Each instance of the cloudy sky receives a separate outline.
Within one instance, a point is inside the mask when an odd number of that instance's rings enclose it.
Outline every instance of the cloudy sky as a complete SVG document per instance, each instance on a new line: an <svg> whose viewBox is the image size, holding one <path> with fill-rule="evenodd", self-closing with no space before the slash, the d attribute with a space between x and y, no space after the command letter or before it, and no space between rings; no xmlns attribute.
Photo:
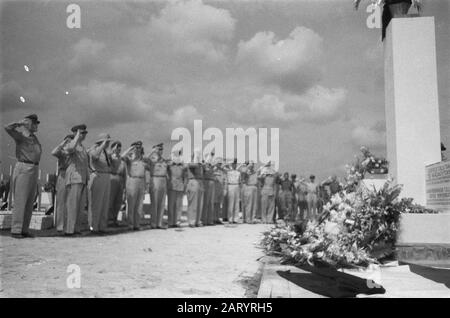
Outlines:
<svg viewBox="0 0 450 318"><path fill-rule="evenodd" d="M305 175L313 173L322 178L334 173L342 174L344 165L352 160L360 145L368 145L376 154L385 155L384 92L382 44L379 30L366 27L366 2L359 11L353 11L352 0L242 1L69 1L5 1L1 0L1 64L0 69L1 119L2 125L31 113L37 113L41 121L39 135L44 151L41 165L44 173L54 171L55 160L48 154L74 124L87 123L89 132L86 144L91 144L100 132L107 132L127 145L138 139L142 139L147 149L159 142L166 142L166 157L174 141L169 140L172 130L177 127L193 128L193 119L203 119L203 128L250 127L280 128L280 169ZM436 17L437 54L442 140L450 147L450 79L450 23L449 0L424 1L423 15ZM14 145L2 128L0 136L2 172L7 174L14 155ZM66 7L71 2L81 6L81 29L66 28Z"/></svg>

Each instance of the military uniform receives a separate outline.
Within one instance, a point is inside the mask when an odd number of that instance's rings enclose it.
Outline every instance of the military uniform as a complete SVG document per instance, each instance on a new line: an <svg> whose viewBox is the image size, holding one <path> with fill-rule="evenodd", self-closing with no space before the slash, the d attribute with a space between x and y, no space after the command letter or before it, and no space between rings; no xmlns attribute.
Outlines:
<svg viewBox="0 0 450 318"><path fill-rule="evenodd" d="M72 234L78 230L79 219L86 206L87 192L87 185L89 177L89 173L88 169L89 165L88 153L83 145L79 144L77 145L67 146L66 150L68 154L68 165L66 171L66 196L67 194L66 205L67 213L65 234ZM77 127L73 127L71 131L76 132Z"/></svg>
<svg viewBox="0 0 450 318"><path fill-rule="evenodd" d="M163 219L165 208L165 202L167 191L168 167L168 163L162 158L155 161L151 161L151 189L152 195L151 210L152 208L151 222L153 227L162 228L163 226Z"/></svg>
<svg viewBox="0 0 450 318"><path fill-rule="evenodd" d="M179 163L171 162L168 167L169 171L168 192L168 223L171 227L179 225L180 220L182 212L182 204L184 192L186 175L186 170L183 164Z"/></svg>
<svg viewBox="0 0 450 318"><path fill-rule="evenodd" d="M292 189L293 185L291 180L287 179L289 180L281 180L280 184L281 188L281 191L279 197L280 218L284 218L287 217L291 218L292 216Z"/></svg>
<svg viewBox="0 0 450 318"><path fill-rule="evenodd" d="M220 223L220 219L222 216L222 210L224 206L225 191L226 177L226 173L223 168L219 167L215 166L217 167L214 167L215 187L214 204L214 222L216 223Z"/></svg>
<svg viewBox="0 0 450 318"><path fill-rule="evenodd" d="M15 165L12 180L12 190L13 204L11 230L11 234L28 234L29 227L32 215L34 201L36 192L38 177L38 167L41 156L42 150L41 144L34 134L30 134L27 136L15 129L20 126L15 123L5 126L6 132L13 138L16 144L16 157L18 161Z"/></svg>
<svg viewBox="0 0 450 318"><path fill-rule="evenodd" d="M272 171L267 173L262 174L261 178L263 183L261 191L261 218L263 223L272 223L274 219L275 210L276 188L276 183L278 179L278 176L276 172Z"/></svg>
<svg viewBox="0 0 450 318"><path fill-rule="evenodd" d="M123 202L123 194L125 186L126 176L126 166L120 157L112 155L111 158L111 165L110 188L110 204L108 217L109 221L113 222L117 222L117 217Z"/></svg>
<svg viewBox="0 0 450 318"><path fill-rule="evenodd" d="M63 145L59 145L52 153L58 160L58 171L56 185L56 193L55 214L55 218L56 228L58 232L63 232L65 229L65 225L67 216L66 199L67 201L66 180L66 170L68 166L69 162L68 154Z"/></svg>
<svg viewBox="0 0 450 318"><path fill-rule="evenodd" d="M214 210L215 192L215 177L213 169L213 165L208 164L203 165L204 169L203 181L204 183L204 193L202 217L201 220L204 225L213 225L215 222Z"/></svg>
<svg viewBox="0 0 450 318"><path fill-rule="evenodd" d="M258 207L258 179L257 172L248 170L245 172L244 193L243 199L244 215L244 223L253 223L256 216L257 211Z"/></svg>
<svg viewBox="0 0 450 318"><path fill-rule="evenodd" d="M140 225L140 220L143 215L143 204L145 192L145 172L148 167L147 163L143 159L133 160L128 157L122 157L126 165L127 176L126 181L126 199L127 203L126 207L127 215L128 222L130 227L134 229L138 229Z"/></svg>
<svg viewBox="0 0 450 318"><path fill-rule="evenodd" d="M312 182L307 182L306 185L306 192L307 190L306 198L308 210L308 214L307 218L310 220L315 219L317 216L317 207L318 201L317 190L317 184L316 184Z"/></svg>
<svg viewBox="0 0 450 318"><path fill-rule="evenodd" d="M240 171L235 169L231 169L227 171L227 190L228 212L228 221L231 223L237 223L239 216L239 211L240 191L241 175Z"/></svg>
<svg viewBox="0 0 450 318"><path fill-rule="evenodd" d="M188 180L186 192L188 200L188 221L190 226L200 226L203 208L203 196L204 192L203 181L203 165L199 163L188 163L187 166L187 174Z"/></svg>
<svg viewBox="0 0 450 318"><path fill-rule="evenodd" d="M107 228L110 203L111 175L111 160L110 156L105 149L102 149L98 143L89 150L90 166L92 169L88 186L89 194L88 216L90 229L95 232L99 231L103 231Z"/></svg>

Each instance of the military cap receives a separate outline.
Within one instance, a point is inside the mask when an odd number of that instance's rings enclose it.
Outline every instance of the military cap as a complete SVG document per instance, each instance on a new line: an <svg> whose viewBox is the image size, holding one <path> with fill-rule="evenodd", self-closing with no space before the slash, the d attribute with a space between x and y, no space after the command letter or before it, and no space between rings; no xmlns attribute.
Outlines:
<svg viewBox="0 0 450 318"><path fill-rule="evenodd" d="M163 148L163 143L159 143L159 144L153 146L154 149L158 149L162 150Z"/></svg>
<svg viewBox="0 0 450 318"><path fill-rule="evenodd" d="M120 141L116 140L112 142L110 146L112 148L116 146L117 145L121 147L122 145Z"/></svg>
<svg viewBox="0 0 450 318"><path fill-rule="evenodd" d="M142 141L136 141L132 143L131 146L142 146L143 142L142 144Z"/></svg>
<svg viewBox="0 0 450 318"><path fill-rule="evenodd" d="M310 175L310 179L315 179L315 176L314 175Z"/></svg>
<svg viewBox="0 0 450 318"><path fill-rule="evenodd" d="M75 133L79 130L85 131L87 134L87 126L85 124L82 124L74 126L71 128L71 131Z"/></svg>
<svg viewBox="0 0 450 318"><path fill-rule="evenodd" d="M27 116L24 117L27 119L29 119L33 121L34 123L38 124L41 122L38 120L38 116L35 114L31 114Z"/></svg>
<svg viewBox="0 0 450 318"><path fill-rule="evenodd" d="M110 140L111 138L109 134L105 133L100 133L98 136L98 137L95 143L97 144L100 143L104 142L106 140Z"/></svg>
<svg viewBox="0 0 450 318"><path fill-rule="evenodd" d="M233 160L233 164L237 164L237 158L234 158Z"/></svg>

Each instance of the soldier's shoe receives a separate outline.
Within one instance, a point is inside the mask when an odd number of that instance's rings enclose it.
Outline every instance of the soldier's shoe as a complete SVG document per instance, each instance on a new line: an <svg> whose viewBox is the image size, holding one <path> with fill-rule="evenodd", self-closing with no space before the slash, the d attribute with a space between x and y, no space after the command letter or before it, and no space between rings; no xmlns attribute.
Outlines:
<svg viewBox="0 0 450 318"><path fill-rule="evenodd" d="M12 238L21 239L26 238L20 233L12 233L11 236Z"/></svg>
<svg viewBox="0 0 450 318"><path fill-rule="evenodd" d="M22 236L26 238L33 238L36 236L28 232L22 232Z"/></svg>

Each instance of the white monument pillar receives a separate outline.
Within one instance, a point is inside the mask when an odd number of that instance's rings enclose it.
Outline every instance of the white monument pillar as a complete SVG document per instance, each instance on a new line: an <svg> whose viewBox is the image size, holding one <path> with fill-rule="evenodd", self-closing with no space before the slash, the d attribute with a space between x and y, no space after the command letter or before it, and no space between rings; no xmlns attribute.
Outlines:
<svg viewBox="0 0 450 318"><path fill-rule="evenodd" d="M425 166L441 161L440 144L440 129L438 95L435 41L435 30L434 17L415 17L413 18L393 18L389 24L384 42L385 94L385 105L387 148L387 158L390 164L390 173L397 184L403 184L402 197L413 197L416 203L426 205L425 172Z"/></svg>

